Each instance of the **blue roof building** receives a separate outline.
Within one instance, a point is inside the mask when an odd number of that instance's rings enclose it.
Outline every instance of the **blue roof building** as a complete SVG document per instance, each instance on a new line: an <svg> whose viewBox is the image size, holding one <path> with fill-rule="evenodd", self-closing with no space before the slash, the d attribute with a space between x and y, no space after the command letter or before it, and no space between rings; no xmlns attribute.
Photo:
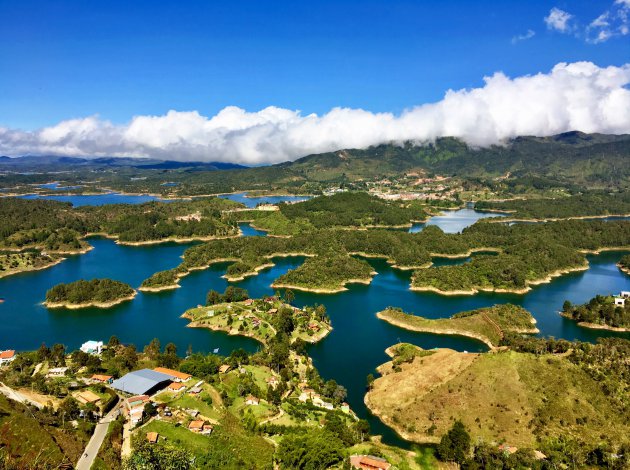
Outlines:
<svg viewBox="0 0 630 470"><path fill-rule="evenodd" d="M110 386L117 390L134 395L150 395L164 388L176 378L167 374L148 369L139 370L131 372L116 380Z"/></svg>

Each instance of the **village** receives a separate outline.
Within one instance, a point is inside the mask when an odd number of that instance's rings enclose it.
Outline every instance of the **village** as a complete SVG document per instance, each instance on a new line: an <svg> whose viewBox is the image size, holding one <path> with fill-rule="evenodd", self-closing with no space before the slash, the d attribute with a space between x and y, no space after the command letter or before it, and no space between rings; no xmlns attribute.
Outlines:
<svg viewBox="0 0 630 470"><path fill-rule="evenodd" d="M345 389L332 381L324 383L314 370L310 358L301 351L290 350L285 362L290 366L280 372L241 351L224 358L218 354L198 355L178 361L179 368L160 365L173 359L168 345L163 353L151 349L153 343L131 361L134 365L124 374L109 373L105 364L128 359L135 347L121 344L115 337L108 342L90 340L83 343L79 350L67 355L59 344L33 353L18 353L13 350L0 351L0 392L9 399L53 413L76 408L76 413L69 417L70 426L78 429L84 421L95 423L94 431L75 468L90 469L110 444L108 440L114 423L122 423L122 442L119 450L121 459L128 458L140 441L150 445L175 442L187 449L205 448L216 433L238 420L243 428L263 430L264 439L277 446L283 430L292 427L322 427L331 416L349 426L358 427L359 420L345 400ZM220 328L238 334L251 335L264 344L277 335L278 316L290 315L294 320L290 341L316 342L331 330L325 311L316 307L295 308L274 297L194 308L190 315L199 326ZM350 457L353 468L387 470L391 465L381 457L357 453ZM30 377L31 385L22 384L25 371Z"/></svg>

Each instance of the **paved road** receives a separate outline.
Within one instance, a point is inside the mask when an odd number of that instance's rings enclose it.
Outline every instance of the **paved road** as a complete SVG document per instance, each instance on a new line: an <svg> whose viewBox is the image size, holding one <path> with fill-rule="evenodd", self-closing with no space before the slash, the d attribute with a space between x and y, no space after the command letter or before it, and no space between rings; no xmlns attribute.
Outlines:
<svg viewBox="0 0 630 470"><path fill-rule="evenodd" d="M103 418L99 421L91 438L87 446L76 467L77 470L89 470L91 467L96 457L108 430L109 424L111 421L115 420L119 413L119 405L117 405Z"/></svg>
<svg viewBox="0 0 630 470"><path fill-rule="evenodd" d="M5 383L0 382L0 392L10 399L19 402L19 403L33 405L39 409L43 408L43 405L37 402L32 400L24 395L13 389L4 384Z"/></svg>

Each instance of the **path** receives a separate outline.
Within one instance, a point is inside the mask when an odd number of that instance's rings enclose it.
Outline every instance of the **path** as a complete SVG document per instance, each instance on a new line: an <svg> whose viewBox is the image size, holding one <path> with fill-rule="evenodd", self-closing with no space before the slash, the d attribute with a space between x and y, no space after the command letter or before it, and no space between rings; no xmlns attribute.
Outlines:
<svg viewBox="0 0 630 470"><path fill-rule="evenodd" d="M116 419L120 412L119 405L117 405L103 418L99 421L89 442L76 467L77 470L89 470L92 466L107 433L110 423Z"/></svg>
<svg viewBox="0 0 630 470"><path fill-rule="evenodd" d="M31 405L36 407L39 409L43 408L42 404L35 401L13 389L4 384L5 383L0 382L0 393L4 394L8 398L23 404Z"/></svg>

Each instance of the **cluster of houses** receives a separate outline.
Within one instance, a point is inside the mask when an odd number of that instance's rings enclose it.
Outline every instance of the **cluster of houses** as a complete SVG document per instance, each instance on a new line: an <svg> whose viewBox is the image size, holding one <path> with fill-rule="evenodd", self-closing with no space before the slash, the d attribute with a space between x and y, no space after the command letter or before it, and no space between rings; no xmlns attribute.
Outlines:
<svg viewBox="0 0 630 470"><path fill-rule="evenodd" d="M328 410L333 410L335 406L331 403L326 401L313 389L308 387L306 383L299 383L300 394L298 400L304 403L311 401L313 405ZM343 402L340 408L343 412L347 413L351 412L349 404Z"/></svg>

